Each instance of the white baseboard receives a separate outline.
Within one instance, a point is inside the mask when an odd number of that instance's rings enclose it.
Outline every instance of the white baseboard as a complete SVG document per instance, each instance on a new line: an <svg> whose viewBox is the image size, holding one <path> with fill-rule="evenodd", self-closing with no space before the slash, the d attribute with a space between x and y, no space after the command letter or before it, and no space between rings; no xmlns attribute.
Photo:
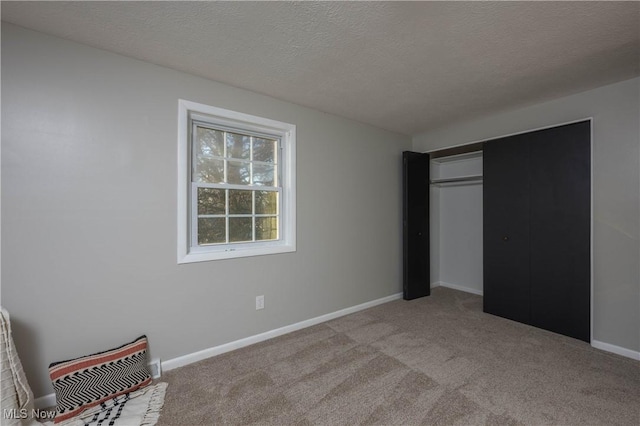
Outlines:
<svg viewBox="0 0 640 426"><path fill-rule="evenodd" d="M610 344L595 340L592 340L591 345L594 348L609 352L629 358L640 361L640 352Z"/></svg>
<svg viewBox="0 0 640 426"><path fill-rule="evenodd" d="M244 347L299 330L375 306L402 298L402 293L398 293L393 295L385 297L310 319L255 335L217 346L164 361L161 364L163 372L177 368Z"/></svg>
<svg viewBox="0 0 640 426"><path fill-rule="evenodd" d="M478 295L482 296L483 295L483 291L455 284L453 284L441 281L431 283L431 288L440 287L445 287L453 289Z"/></svg>

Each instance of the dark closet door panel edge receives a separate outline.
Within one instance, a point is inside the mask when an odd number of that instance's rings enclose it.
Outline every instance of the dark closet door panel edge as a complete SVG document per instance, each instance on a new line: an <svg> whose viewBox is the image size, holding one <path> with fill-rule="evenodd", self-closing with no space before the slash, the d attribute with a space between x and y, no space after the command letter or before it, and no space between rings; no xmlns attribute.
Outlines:
<svg viewBox="0 0 640 426"><path fill-rule="evenodd" d="M405 151L403 155L403 299L409 300L430 295L430 260L429 215L429 166L430 158L428 154Z"/></svg>

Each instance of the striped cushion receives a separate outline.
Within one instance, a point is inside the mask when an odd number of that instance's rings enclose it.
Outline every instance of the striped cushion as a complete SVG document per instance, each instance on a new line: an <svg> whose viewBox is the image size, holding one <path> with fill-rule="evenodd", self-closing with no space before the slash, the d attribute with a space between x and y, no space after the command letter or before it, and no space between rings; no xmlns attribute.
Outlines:
<svg viewBox="0 0 640 426"><path fill-rule="evenodd" d="M134 341L117 348L71 360L53 363L49 367L49 372L55 392L57 402L55 424L75 416L91 407L116 396L131 392L150 383L151 379L147 358L147 336L142 336Z"/></svg>

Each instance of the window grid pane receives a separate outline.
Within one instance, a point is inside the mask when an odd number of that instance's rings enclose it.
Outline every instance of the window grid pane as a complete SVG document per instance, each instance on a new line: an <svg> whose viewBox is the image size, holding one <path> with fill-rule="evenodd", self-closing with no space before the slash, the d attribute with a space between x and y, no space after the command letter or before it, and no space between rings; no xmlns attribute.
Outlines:
<svg viewBox="0 0 640 426"><path fill-rule="evenodd" d="M192 181L196 189L191 193L198 196L191 203L195 213L195 237L198 245L225 244L274 240L279 238L280 215L279 208L280 197L278 157L280 140L248 135L194 124L192 144Z"/></svg>
<svg viewBox="0 0 640 426"><path fill-rule="evenodd" d="M226 197L225 190L221 189L198 187L197 193L198 213L199 216L208 215L206 216L223 215L226 213L225 200Z"/></svg>
<svg viewBox="0 0 640 426"><path fill-rule="evenodd" d="M255 237L256 241L277 240L279 233L278 220L278 216L263 216L261 217L255 217L254 228Z"/></svg>
<svg viewBox="0 0 640 426"><path fill-rule="evenodd" d="M278 153L279 140L251 136L233 132L229 132L209 127L205 127L195 123L192 127L193 134L192 147L192 181L211 183L254 184L263 185L273 182L272 186L278 186ZM245 169L243 178L236 174L230 176L229 167L238 169ZM256 181L254 177L256 170L261 170L260 179ZM257 143L258 149L254 149Z"/></svg>
<svg viewBox="0 0 640 426"><path fill-rule="evenodd" d="M222 223L227 219L223 218L198 218L198 245L210 245L224 243L226 238L222 229Z"/></svg>
<svg viewBox="0 0 640 426"><path fill-rule="evenodd" d="M253 219L251 216L247 217L237 217L231 216L228 218L229 222L229 242L253 242L253 234L252 229Z"/></svg>
<svg viewBox="0 0 640 426"><path fill-rule="evenodd" d="M244 189L226 189L224 184L209 184L204 187L195 182L193 188L196 226L194 238L199 246L234 244L277 240L279 236L280 217L278 202L280 190L276 188Z"/></svg>
<svg viewBox="0 0 640 426"><path fill-rule="evenodd" d="M237 139L241 139L242 137L252 139L244 139L247 143L246 149L252 150L255 161L275 162L277 156L275 152L277 147L274 145L281 140L279 137L269 137L265 135L252 134L241 130L234 130L197 120L192 121L194 134L203 134L209 143L212 140L216 147L216 152L221 148L226 148L226 141L229 139L227 135L231 135ZM224 157L232 157L227 154L225 149ZM252 143L250 148L248 142Z"/></svg>
<svg viewBox="0 0 640 426"><path fill-rule="evenodd" d="M252 191L252 198L251 203L253 216L252 217L252 223L251 227L252 231L252 241L256 241L255 226L255 219L256 221L255 215L256 211L255 207L256 191ZM253 143L251 144L252 148L252 156L253 154Z"/></svg>
<svg viewBox="0 0 640 426"><path fill-rule="evenodd" d="M225 234L226 238L225 240L225 244L229 244L229 219L228 215L229 211L229 203L228 190L225 190L225 207L226 205L225 214L226 214L225 221Z"/></svg>

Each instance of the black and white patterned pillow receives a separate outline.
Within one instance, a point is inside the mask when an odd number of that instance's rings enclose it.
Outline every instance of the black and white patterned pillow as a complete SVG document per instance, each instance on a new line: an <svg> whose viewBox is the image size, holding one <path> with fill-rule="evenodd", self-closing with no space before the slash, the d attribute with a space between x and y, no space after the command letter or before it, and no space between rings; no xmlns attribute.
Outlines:
<svg viewBox="0 0 640 426"><path fill-rule="evenodd" d="M146 336L142 336L132 342L116 348L70 360L52 363L49 367L49 373L56 395L56 416L53 423L58 423L75 416L87 409L116 396L128 393L147 385L151 382L151 375L148 366L147 348L148 344Z"/></svg>

